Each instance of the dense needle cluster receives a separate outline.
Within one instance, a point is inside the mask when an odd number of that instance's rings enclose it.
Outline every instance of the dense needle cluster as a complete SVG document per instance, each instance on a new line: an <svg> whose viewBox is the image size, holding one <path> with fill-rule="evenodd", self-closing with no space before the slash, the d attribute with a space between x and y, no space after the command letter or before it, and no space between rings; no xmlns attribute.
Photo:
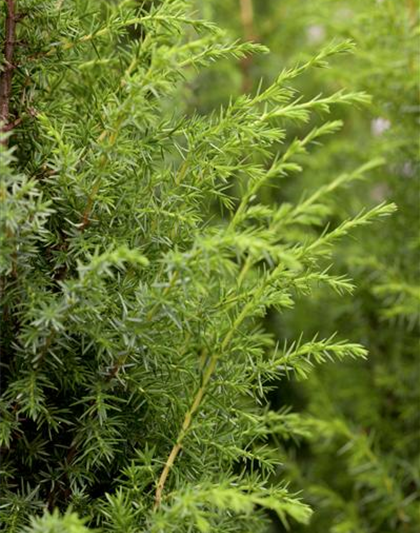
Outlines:
<svg viewBox="0 0 420 533"><path fill-rule="evenodd" d="M274 514L284 523L309 521L311 508L288 490L284 479L274 480L283 458L274 442L309 434L314 423L287 411L270 411L267 396L274 381L307 376L315 362L367 355L363 347L330 335L276 341L262 321L268 311L291 309L299 296L309 298L314 287L324 285L341 294L354 287L346 275L335 275L330 266L333 245L351 231L395 210L383 204L332 225L329 195L377 166L376 159L332 177L329 182L295 203L264 201L259 193L302 169L298 161L322 136L336 133L342 124L336 120L313 126L300 138L285 134L296 124L308 124L316 111L326 116L332 106L367 102L365 93L341 91L308 99L292 88L292 81L309 69L325 67L330 56L350 50L351 42L332 43L305 63L281 72L272 85L235 99L211 114L191 113L182 92L197 70L226 57L240 58L265 50L261 45L229 41L214 24L195 18L182 0L151 2L89 0L68 2L23 0L2 3L2 23L11 4L15 7L14 72L3 128L0 169L1 281L1 482L0 521L5 532L83 533L93 527L104 532L264 532Z"/></svg>

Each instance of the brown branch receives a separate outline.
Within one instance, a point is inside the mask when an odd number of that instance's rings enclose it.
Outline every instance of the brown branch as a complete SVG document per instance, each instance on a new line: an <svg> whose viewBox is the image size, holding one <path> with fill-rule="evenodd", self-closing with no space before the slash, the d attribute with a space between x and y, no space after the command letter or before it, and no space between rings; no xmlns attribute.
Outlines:
<svg viewBox="0 0 420 533"><path fill-rule="evenodd" d="M93 207L94 201L96 196L99 191L100 185L99 179L93 186L88 198L86 206L82 216L82 220L79 228L80 232L84 232L86 228L90 225L91 220L90 217Z"/></svg>
<svg viewBox="0 0 420 533"><path fill-rule="evenodd" d="M255 41L256 37L254 29L254 17L253 4L252 0L240 0L240 16L242 24L244 37L246 41ZM242 89L244 93L248 93L252 87L252 81L250 71L252 63L252 59L249 55L241 60L241 66L243 77Z"/></svg>
<svg viewBox="0 0 420 533"><path fill-rule="evenodd" d="M10 111L10 102L12 90L12 81L14 68L13 61L14 49L16 41L16 23L18 18L15 12L15 0L5 0L7 13L6 12L4 51L4 57L5 65L0 77L0 124L2 122L1 131L7 131ZM2 144L6 144L4 140Z"/></svg>
<svg viewBox="0 0 420 533"><path fill-rule="evenodd" d="M241 20L244 31L244 35L245 39L251 41L255 39L254 32L253 23L254 17L252 0L240 0L240 10Z"/></svg>
<svg viewBox="0 0 420 533"><path fill-rule="evenodd" d="M20 117L13 121L6 124L2 127L2 131L5 132L13 130L16 127L22 122L22 118Z"/></svg>

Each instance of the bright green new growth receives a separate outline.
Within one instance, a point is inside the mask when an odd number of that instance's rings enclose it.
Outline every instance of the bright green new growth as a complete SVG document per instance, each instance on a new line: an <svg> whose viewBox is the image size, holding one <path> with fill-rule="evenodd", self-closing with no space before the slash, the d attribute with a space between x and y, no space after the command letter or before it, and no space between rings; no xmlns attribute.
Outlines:
<svg viewBox="0 0 420 533"><path fill-rule="evenodd" d="M26 16L18 21L15 53L21 72L14 76L10 118L22 119L2 146L0 176L2 350L0 443L2 456L0 521L7 532L83 533L91 528L106 532L265 532L271 511L286 525L292 520L307 524L312 510L273 477L282 458L271 443L271 437L286 439L308 433L308 423L291 412L269 412L266 395L273 379L286 379L291 373L306 378L313 364L344 357L365 357L362 346L330 338L288 343L280 350L260 319L270 310L291 308L298 295L310 295L312 288L324 283L339 293L353 289L350 280L329 270L332 245L352 230L395 210L392 205L381 205L336 225L328 226L330 192L359 178L379 162L375 161L338 177L298 204L263 203L258 197L260 190L301 169L296 159L320 137L337 131L337 120L315 127L304 138L285 141L290 123L307 123L315 111L329 112L333 105L366 102L366 94L339 92L305 101L288 83L309 68L325 66L329 56L351 49L350 43L333 43L307 64L281 73L273 85L251 96L241 96L210 117L186 113L181 90L193 71L225 56L241 57L266 50L259 45L228 42L214 25L189 16L183 1L165 1L142 7L131 1L116 3L100 0L63 2L22 0L16 8Z"/></svg>
<svg viewBox="0 0 420 533"><path fill-rule="evenodd" d="M334 247L335 272L353 277L356 289L351 297L337 298L321 289L310 298L302 299L293 311L276 318L273 329L294 338L303 328L307 337L313 334L328 335L332 329L349 338L362 342L369 352L369 359L319 366L304 384L285 390L282 382L276 395L312 414L317 424L306 443L298 448L290 446L282 475L294 480L291 486L302 490L315 512L309 528L312 533L417 533L420 522L420 410L419 381L420 269L419 210L420 174L419 126L420 8L414 0L244 0L211 0L198 3L212 18L228 22L235 35L252 34L269 46L271 54L221 71L214 68L200 97L205 106L218 101L223 90L213 81L229 75L229 87L257 86L261 77L275 77L279 64L294 64L297 57L309 57L332 38L351 38L356 44L356 53L331 62L330 71L307 70L296 82L304 94L315 94L344 87L369 92L373 102L361 112L353 107L341 108L339 115L345 124L343 130L327 138L322 149L315 148L304 161L303 171L297 180L288 181L279 193L282 199L300 198L303 188L315 190L330 183L332 173L350 171L368 159L380 156L385 163L369 173L369 178L344 191L338 190L330 207L335 219L339 220L369 203L391 199L398 204L398 212L383 225ZM240 10L253 5L253 17L240 17Z"/></svg>

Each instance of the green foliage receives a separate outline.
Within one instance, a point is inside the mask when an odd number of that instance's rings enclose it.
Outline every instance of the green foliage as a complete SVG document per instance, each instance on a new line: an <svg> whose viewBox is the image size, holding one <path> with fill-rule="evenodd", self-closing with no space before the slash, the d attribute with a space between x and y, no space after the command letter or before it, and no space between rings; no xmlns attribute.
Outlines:
<svg viewBox="0 0 420 533"><path fill-rule="evenodd" d="M19 73L13 77L9 119L20 119L1 145L0 225L2 242L0 267L2 319L1 342L1 486L0 519L4 532L125 532L265 532L274 514L284 523L308 523L312 510L275 477L287 455L279 450L278 441L296 439L312 433L315 422L288 411L270 412L268 396L274 381L308 376L314 364L347 357L364 358L367 352L360 344L341 340L330 335L279 345L262 318L288 309L322 285L341 293L354 289L349 277L330 268L334 247L347 234L395 211L394 204L382 203L339 220L333 217L331 195L377 167L378 159L330 174L331 182L298 201L266 201L266 190L302 168L302 160L323 136L338 133L339 121L316 124L316 114L367 102L366 93L339 89L326 96L305 96L292 87L292 81L353 47L348 41L332 43L300 65L282 70L271 85L232 99L212 114L190 112L185 87L196 79L196 71L224 58L239 58L266 51L265 46L231 41L212 23L194 18L182 0L143 3L96 0L64 2L21 0L15 47ZM307 128L303 136L294 136L299 127Z"/></svg>
<svg viewBox="0 0 420 533"><path fill-rule="evenodd" d="M90 530L84 526L84 521L79 518L76 514L68 511L61 517L57 510L54 510L52 514L46 513L40 518L31 518L31 525L23 530L32 533L88 533Z"/></svg>
<svg viewBox="0 0 420 533"><path fill-rule="evenodd" d="M316 298L302 299L294 312L274 322L273 329L293 337L303 328L307 334L328 334L332 328L365 345L370 355L365 363L348 361L340 365L327 365L312 373L302 396L303 384L295 389L295 402L304 403L320 425L312 434L310 449L296 453L296 465L287 465L296 486L310 491L315 512L310 529L315 532L354 533L415 532L419 523L420 466L419 449L419 384L418 342L420 315L419 177L420 173L419 137L419 10L416 2L347 0L286 1L253 1L252 33L273 52L269 56L241 65L231 79L239 92L245 83L257 86L262 74L273 78L279 65L293 64L297 57L309 57L332 38L349 38L356 44L355 53L331 62L332 68L320 76L317 70L307 70L297 82L299 88L307 94L317 94L344 86L370 94L373 102L362 111L344 107L339 115L345 124L343 130L325 139L323 148L300 162L303 170L299 181L288 182L279 193L280 198L290 201L301 197L303 187L317 191L330 185L331 172L352 170L368 157L382 159L382 163L369 177L342 192L336 191L336 201L328 206L337 220L369 203L393 199L398 206L398 213L377 230L358 235L356 240L336 248L334 259L342 274L351 274L357 287L351 299L337 299L320 290ZM250 31L241 24L240 7L250 2L222 2L214 0L209 8L212 18L230 21L232 33L237 36ZM215 83L201 100L213 102L218 91Z"/></svg>

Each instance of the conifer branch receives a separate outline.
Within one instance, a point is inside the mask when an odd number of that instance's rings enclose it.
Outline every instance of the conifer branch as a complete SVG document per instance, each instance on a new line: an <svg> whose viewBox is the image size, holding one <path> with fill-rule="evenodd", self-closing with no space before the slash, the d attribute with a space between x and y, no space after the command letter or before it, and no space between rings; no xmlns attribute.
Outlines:
<svg viewBox="0 0 420 533"><path fill-rule="evenodd" d="M182 93L186 77L222 58L238 60L266 48L228 39L228 33L188 13L188 0L149 2L92 0L87 3L46 0L17 30L24 54L22 76L14 74L11 101L23 109L36 101L36 121L23 121L18 160L6 146L0 159L0 288L3 313L0 418L0 450L2 457L0 520L5 528L33 533L55 530L147 531L153 533L264 531L273 512L288 529L288 519L307 524L312 510L286 489L290 469L279 471L283 442L311 438L325 422L289 412L282 401L278 411L269 400L274 381L308 378L317 364L365 358L367 350L356 341L370 337L331 324L335 300L329 299L322 311L322 327L306 329L316 313L306 313L304 328L278 327L281 312L309 300L316 306L322 287L357 298L351 278L357 278L341 258L349 253L338 245L342 237L392 212L393 206L368 207L368 202L337 202L335 196L355 183L376 166L377 160L361 167L362 150L352 162L347 152L321 155L340 143L359 123L337 135L341 120L318 124L317 112L335 112L336 105L367 103L366 93L322 86L322 98L288 85L303 72L302 88L314 67L326 67L329 58L353 48L349 41L329 44L302 65L266 76L275 83L260 86L255 95L234 97L218 112L193 111ZM379 476L384 461L368 429L363 433L374 455L362 452L364 438L352 440L350 468L368 463L374 474L374 483L358 472L365 500L373 502L365 488L407 511L399 519L411 518L406 482L400 495L395 475ZM388 267L381 270L370 262L360 267L381 278L369 291L371 302L386 300L387 312L411 317L418 294L413 283ZM297 192L291 180L280 194L269 191L297 172L301 174ZM19 124L20 109L12 107L3 134ZM333 134L332 143L310 153L321 137ZM236 31L240 25L238 2L231 5ZM251 1L241 0L247 26ZM374 486L383 481L392 482L392 491ZM338 438L347 442L351 433L335 431ZM302 194L301 183L309 179L309 194ZM20 12L34 0L18 0ZM72 505L82 517L65 510ZM22 55L15 43L14 60ZM379 335L379 322L370 327ZM267 326L267 312L275 319Z"/></svg>
<svg viewBox="0 0 420 533"><path fill-rule="evenodd" d="M224 354L233 336L244 321L248 316L255 302L262 294L265 288L267 281L265 280L255 291L253 296L238 315L220 345L220 349L211 355L206 369L202 377L201 384L188 411L186 412L183 423L175 444L172 449L165 464L157 484L155 495L154 510L158 509L161 503L163 491L169 474L182 447L185 438L191 426L194 416L199 409L217 365L218 361ZM246 262L243 268L247 270L250 264Z"/></svg>

